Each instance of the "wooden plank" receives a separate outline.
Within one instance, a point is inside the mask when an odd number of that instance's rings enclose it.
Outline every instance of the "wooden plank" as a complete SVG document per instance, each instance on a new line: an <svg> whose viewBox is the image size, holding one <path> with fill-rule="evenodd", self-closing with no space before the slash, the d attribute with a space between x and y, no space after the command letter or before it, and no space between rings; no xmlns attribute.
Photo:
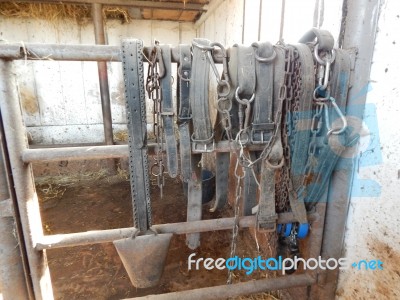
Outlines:
<svg viewBox="0 0 400 300"><path fill-rule="evenodd" d="M96 62L81 62L81 66L83 89L83 95L85 103L86 124L102 124L102 114L100 94L100 90L98 78L98 68ZM93 24L89 24L85 26L80 26L80 44L95 44L94 29Z"/></svg>
<svg viewBox="0 0 400 300"><path fill-rule="evenodd" d="M226 17L227 28L230 28L226 32L226 44L231 45L237 43L242 44L243 16L243 0L227 0L227 4Z"/></svg>
<svg viewBox="0 0 400 300"><path fill-rule="evenodd" d="M174 21L179 20L179 19L181 15L181 11L175 10L166 10L154 9L153 12L152 19L157 20L172 20Z"/></svg>
<svg viewBox="0 0 400 300"><path fill-rule="evenodd" d="M67 3L88 4L98 3L111 6L126 6L142 8L164 9L167 10L179 10L198 11L205 12L206 10L203 4L193 3L184 3L180 1L178 2L147 1L125 0L63 0L62 3ZM26 3L60 3L60 0L22 0L17 2ZM7 0L0 0L0 2L10 2Z"/></svg>
<svg viewBox="0 0 400 300"><path fill-rule="evenodd" d="M189 11L182 11L180 16L178 20L178 21L189 22L194 22L199 16L199 12Z"/></svg>
<svg viewBox="0 0 400 300"><path fill-rule="evenodd" d="M60 62L60 82L59 84L62 90L62 94L64 103L66 120L66 124L87 124L85 101L84 87L82 77L82 66L80 62ZM64 20L64 26L66 26L70 29L58 35L58 43L63 44L79 44L81 41L79 28L74 21Z"/></svg>
<svg viewBox="0 0 400 300"><path fill-rule="evenodd" d="M60 75L59 62L51 61L38 61L33 63L34 74L36 85L37 99L39 104L41 123L43 125L65 125L66 123L65 107L60 82ZM57 43L59 34L54 23L42 20L39 20L27 27L29 36L28 37L28 41L32 41L44 43Z"/></svg>
<svg viewBox="0 0 400 300"><path fill-rule="evenodd" d="M228 4L227 2L223 2L217 10L215 11L214 15L214 25L216 25L215 30L215 40L221 43L223 44L221 45L227 46L226 43L226 37L228 29L226 20L227 20L226 12L229 8L228 9Z"/></svg>
<svg viewBox="0 0 400 300"><path fill-rule="evenodd" d="M274 45L279 39L280 28L281 16L282 2L283 0L277 1L262 1L261 19L260 26L260 41L269 41Z"/></svg>
<svg viewBox="0 0 400 300"><path fill-rule="evenodd" d="M293 0L286 0L285 7L284 25L283 36L285 42L290 43L296 43L303 35L306 32L312 28L313 23L315 0L305 0L301 1Z"/></svg>
<svg viewBox="0 0 400 300"><path fill-rule="evenodd" d="M196 32L194 28L193 23L189 23L183 22L179 24L180 38L179 43L182 44L191 44L193 39L196 37Z"/></svg>

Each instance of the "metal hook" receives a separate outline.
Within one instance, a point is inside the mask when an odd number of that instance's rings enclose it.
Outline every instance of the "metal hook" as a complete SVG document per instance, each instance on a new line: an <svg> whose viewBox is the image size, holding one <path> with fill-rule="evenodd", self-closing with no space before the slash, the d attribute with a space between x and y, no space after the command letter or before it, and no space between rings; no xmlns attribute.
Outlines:
<svg viewBox="0 0 400 300"><path fill-rule="evenodd" d="M334 108L336 112L339 116L341 119L343 125L341 129L330 129L327 134L328 135L332 134L337 135L338 135L344 132L348 126L346 117L344 115L341 110L338 106L335 99L332 97L330 97L330 101L331 101Z"/></svg>

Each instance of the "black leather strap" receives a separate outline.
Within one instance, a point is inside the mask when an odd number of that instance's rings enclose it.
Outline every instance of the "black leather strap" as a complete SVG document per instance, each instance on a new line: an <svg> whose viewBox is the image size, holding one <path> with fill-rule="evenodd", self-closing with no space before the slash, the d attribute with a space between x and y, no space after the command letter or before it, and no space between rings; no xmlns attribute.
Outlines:
<svg viewBox="0 0 400 300"><path fill-rule="evenodd" d="M257 82L255 104L253 116L253 127L251 137L253 143L268 142L273 133L278 120L275 120L278 111L281 107L279 91L284 82L284 70L285 64L284 57L284 53L280 47L275 51L270 43L263 43L261 44L252 44L257 48L256 66ZM257 229L264 231L275 231L277 217L275 199L275 174L276 168L273 166L278 166L282 159L283 152L281 140L280 130L278 130L270 155L261 162L260 180L259 199L257 217ZM272 60L277 64L277 77L274 73L274 65L271 64ZM256 127L258 123L261 127Z"/></svg>
<svg viewBox="0 0 400 300"><path fill-rule="evenodd" d="M329 51L333 49L334 45L334 39L332 35L329 31L316 28L313 28L307 32L299 41L300 43L304 43L313 42L316 38L319 45L319 49Z"/></svg>
<svg viewBox="0 0 400 300"><path fill-rule="evenodd" d="M207 57L211 42L206 39L200 39L198 38L193 40L192 53L193 51L192 67L191 82L196 84L190 84L190 103L192 110L193 129L192 142L192 151L197 153L210 152L214 151L214 134L210 118L208 97L209 91L209 80L210 62Z"/></svg>
<svg viewBox="0 0 400 300"><path fill-rule="evenodd" d="M313 93L315 85L313 57L309 47L303 44L299 44L292 46L297 50L299 63L300 65L301 89L299 97L299 108L297 112L293 112L292 121L297 120L296 129L293 143L291 146L291 163L289 189L289 196L290 206L297 220L301 223L308 223L307 218L304 200L297 192L303 184L304 175L303 171L307 163L308 157L308 152L304 150L307 149L310 141L310 131L306 129L311 128L312 116Z"/></svg>
<svg viewBox="0 0 400 300"><path fill-rule="evenodd" d="M188 182L191 175L191 149L190 130L189 126L191 119L191 113L189 96L190 90L191 66L191 53L189 45L179 45L179 55L178 74L177 78L179 79L177 87L178 93L177 102L178 100L179 112L178 117L180 141L181 176L184 182Z"/></svg>
<svg viewBox="0 0 400 300"><path fill-rule="evenodd" d="M228 198L229 178L230 154L229 152L217 152L216 155L215 167L216 175L215 173L216 179L216 191L215 202L213 206L209 211L213 212L223 208L227 202Z"/></svg>
<svg viewBox="0 0 400 300"><path fill-rule="evenodd" d="M265 144L271 137L274 129L273 114L273 91L274 69L273 61L276 54L274 51L273 47L268 41L263 43L252 43L255 53L255 66L257 82L256 87L253 111L253 119L250 137L252 144Z"/></svg>
<svg viewBox="0 0 400 300"><path fill-rule="evenodd" d="M123 71L125 82L125 93L128 122L129 146L129 156L130 178L131 187L134 224L141 232L147 231L151 225L151 213L148 170L147 149L146 104L144 82L142 50L143 46L142 41L134 39L122 40L122 55Z"/></svg>
<svg viewBox="0 0 400 300"><path fill-rule="evenodd" d="M169 45L161 45L162 56L164 64L165 69L165 73L163 78L161 78L161 93L162 97L161 108L161 112L165 137L166 152L167 160L167 167L170 177L175 178L178 173L178 163L177 148L174 125L174 113L172 97L171 80L172 80L171 73L171 51Z"/></svg>

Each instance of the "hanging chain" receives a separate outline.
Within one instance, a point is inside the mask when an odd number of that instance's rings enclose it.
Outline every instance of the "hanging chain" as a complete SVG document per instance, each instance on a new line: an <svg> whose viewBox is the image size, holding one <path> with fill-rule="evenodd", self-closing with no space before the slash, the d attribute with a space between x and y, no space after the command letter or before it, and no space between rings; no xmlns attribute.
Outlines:
<svg viewBox="0 0 400 300"><path fill-rule="evenodd" d="M288 211L290 207L289 200L290 174L290 162L296 130L295 126L298 120L298 116L296 116L300 106L299 102L300 98L301 84L301 67L297 50L291 46L285 46L285 67L284 84L281 89L281 97L284 102L283 106L284 110L282 118L284 119L281 130L282 138L283 152L285 163L280 172L276 187L276 206L277 212L281 212Z"/></svg>
<svg viewBox="0 0 400 300"><path fill-rule="evenodd" d="M165 183L164 178L164 169L163 154L164 144L163 135L164 131L163 127L161 111L162 98L160 84L160 80L164 75L164 68L161 53L161 49L158 41L155 41L155 45L150 54L148 71L146 83L146 89L149 97L153 102L153 130L156 142L156 154L154 158L154 163L151 168L151 172L152 176L156 177L158 187L160 191L160 198L163 198L163 187Z"/></svg>
<svg viewBox="0 0 400 300"><path fill-rule="evenodd" d="M239 159L237 159L236 162L235 168L234 175L236 179L235 200L234 203L234 225L232 231L231 249L230 254L230 258L232 258L236 255L237 237L238 239L239 228L240 224L239 223L240 219L239 218L240 214L239 213L240 202L242 197L242 191L241 182L245 175L243 168L243 167L240 166ZM227 284L232 284L233 275L233 271L230 267L228 274ZM242 174L239 174L239 167L241 168Z"/></svg>

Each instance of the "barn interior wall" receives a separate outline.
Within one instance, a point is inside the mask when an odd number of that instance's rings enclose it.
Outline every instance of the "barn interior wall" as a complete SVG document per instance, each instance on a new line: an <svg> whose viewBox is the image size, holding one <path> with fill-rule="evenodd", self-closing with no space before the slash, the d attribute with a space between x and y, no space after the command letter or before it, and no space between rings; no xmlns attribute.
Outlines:
<svg viewBox="0 0 400 300"><path fill-rule="evenodd" d="M24 119L32 144L63 144L86 143L100 143L104 140L99 86L96 62L65 62L51 61L51 55L45 61L15 61L15 69L23 111ZM69 44L95 44L93 23L79 24L74 21L65 20L47 21L34 19L0 18L0 38L3 43L46 43ZM174 45L181 43L189 43L196 34L192 23L163 21L135 20L128 24L123 24L116 20L108 20L105 26L108 45L120 45L121 39L129 37L142 39L145 46L150 46L153 40L157 39L162 43ZM108 69L113 128L114 133L122 132L126 131L126 123L124 90L121 63L117 62L108 62ZM147 107L149 123L151 121L151 113L152 104L149 100Z"/></svg>

